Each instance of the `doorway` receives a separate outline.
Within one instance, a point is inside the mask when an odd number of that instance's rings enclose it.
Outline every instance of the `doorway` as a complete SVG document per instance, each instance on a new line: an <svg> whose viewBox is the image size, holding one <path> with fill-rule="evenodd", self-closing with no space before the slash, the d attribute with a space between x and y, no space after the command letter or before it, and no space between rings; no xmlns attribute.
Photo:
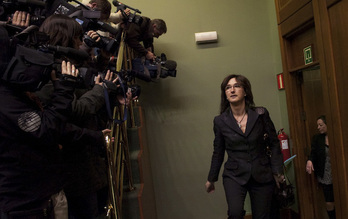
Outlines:
<svg viewBox="0 0 348 219"><path fill-rule="evenodd" d="M321 66L317 65L312 67L298 71L295 74L301 91L302 99L303 112L302 113L302 119L304 123L306 132L306 145L303 145L303 150L307 157L310 153L311 147L311 142L312 136L318 133L316 121L320 115L325 115L324 101L323 94L322 81L320 71L320 67ZM316 219L328 219L325 202L322 190L318 185L317 180L314 174L307 175L310 179L310 188L307 190L312 192L312 201L314 213ZM305 166L303 166L303 171L305 170ZM305 211L307 209L301 209Z"/></svg>

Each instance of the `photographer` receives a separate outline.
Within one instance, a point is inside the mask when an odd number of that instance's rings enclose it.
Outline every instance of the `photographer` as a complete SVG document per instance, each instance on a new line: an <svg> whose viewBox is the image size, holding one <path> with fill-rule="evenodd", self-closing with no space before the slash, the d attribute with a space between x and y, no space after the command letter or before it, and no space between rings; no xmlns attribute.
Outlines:
<svg viewBox="0 0 348 219"><path fill-rule="evenodd" d="M100 155L101 148L96 147L92 142L68 142L62 145L62 155L67 166L66 176L67 178L64 188L68 201L69 209L69 216L80 218L96 217L98 215L97 206L97 191L107 186L106 167ZM89 120L105 105L103 88L100 76L96 78L95 85L91 88L82 90L78 89L74 92L74 96L72 104L72 113L68 118L70 122L81 127L97 130L103 129L107 126L88 126L80 122L84 119ZM39 29L50 36L50 45L55 46L67 46L77 49L81 46L83 31L81 26L74 19L64 15L58 14L47 18ZM55 74L52 78L52 83L47 84L37 95L43 100L46 105L49 105L52 100L51 93L57 82ZM91 81L95 74L91 68L87 68L88 73L80 77L79 88L82 82ZM81 66L81 62L76 58L75 62ZM110 72L109 72L106 79L109 79ZM67 29L70 31L62 31L62 29Z"/></svg>
<svg viewBox="0 0 348 219"><path fill-rule="evenodd" d="M150 18L142 16L142 22L140 25L133 23L128 23L125 25L126 37L126 43L132 48L133 48L139 57L144 56L150 60L155 60L156 56L154 55L153 38L159 38L163 34L167 32L166 23L161 19L155 19L151 20ZM140 42L144 42L142 46Z"/></svg>
<svg viewBox="0 0 348 219"><path fill-rule="evenodd" d="M91 0L85 5L87 6L91 9L96 11L100 11L101 12L101 16L100 16L99 20L104 22L108 20L110 16L111 10L111 5L109 1L105 0ZM85 0L84 2L86 2Z"/></svg>
<svg viewBox="0 0 348 219"><path fill-rule="evenodd" d="M107 182L106 167L104 157L105 152L91 143L80 143L68 143L62 146L62 153L68 167L67 175L68 180L64 188L68 201L69 209L69 215L74 218L96 218L104 209L98 209L98 206L106 206L106 197L103 193L107 187ZM119 104L116 98L118 88L116 84L118 80L111 71L107 71L105 74L101 74L97 71L84 63L79 69L81 70L81 78L82 82L74 94L74 99L72 103L72 113L68 121L81 127L97 130L105 128L109 119L107 114L106 105L105 88L110 97L110 105L113 106ZM64 40L50 40L54 46L61 45L74 45L74 48L78 48L81 43L79 36L74 38L75 34L65 35L69 33L60 33L59 27L67 25L76 33L82 32L82 27L73 19L63 15L52 15L41 26L40 30L50 35L52 39L66 39ZM51 100L49 94L56 81L53 77L51 87L46 86L38 95L48 104ZM84 74L81 69L87 69Z"/></svg>
<svg viewBox="0 0 348 219"><path fill-rule="evenodd" d="M26 27L30 25L35 25L39 26L46 17L47 7L49 5L49 1L43 0L34 0L36 1L28 0L7 0L3 1L0 1L0 20L9 24L15 25L21 27Z"/></svg>
<svg viewBox="0 0 348 219"><path fill-rule="evenodd" d="M109 62L110 58L112 55L112 53L115 53L117 49L119 44L113 39L109 37L105 37L101 36L98 32L91 30L86 33L85 34L83 38L83 43L80 47L80 49L87 52L90 56L89 60L88 61L88 65L100 71L104 71Z"/></svg>
<svg viewBox="0 0 348 219"><path fill-rule="evenodd" d="M74 66L63 61L61 65L62 75L66 75L65 79L58 80L53 94L51 106L44 108L39 100L33 93L35 86L45 80L46 76L29 67L24 73L13 72L13 74L24 74L15 81L1 80L0 85L0 127L2 131L0 135L0 157L2 161L0 165L0 204L1 218L21 217L26 218L30 216L44 218L62 218L67 218L67 209L65 196L62 190L64 183L64 166L61 159L61 152L58 144L80 140L92 141L99 145L103 144L103 131L94 132L77 128L66 123L71 111L71 103L75 84L74 80L78 73ZM105 134L111 130L105 130Z"/></svg>
<svg viewBox="0 0 348 219"><path fill-rule="evenodd" d="M0 88L1 102L0 125L2 129L7 131L1 133L0 143L1 171L2 179L0 183L0 210L3 214L1 218L20 216L24 218L35 215L43 219L45 214L51 217L56 213L55 205L62 206L60 215L54 217L59 218L67 218L67 210L64 192L61 191L66 182L66 165L62 161L62 147L88 143L100 148L105 144L103 135L111 130L95 131L79 128L66 122L71 115L71 103L76 82L76 77L79 71L72 65L63 61L60 67L60 79L56 81L50 103L45 106L33 92L40 88L48 81L53 61L53 55L29 48L24 47L18 44L15 55L10 62L2 58L8 64L1 73L1 84ZM51 43L56 42L61 45L69 45L76 48L80 45L81 26L73 24L74 20L70 18L66 19L59 15L54 15L55 19L47 19L50 25L42 25L55 34L51 36ZM9 37L2 39L1 45L4 45L2 52L9 53ZM40 65L48 62L50 66ZM33 63L30 65L25 65L28 61ZM62 201L57 204L55 198ZM54 25L59 31L49 26ZM54 197L50 197L57 193ZM50 211L54 209L54 213Z"/></svg>
<svg viewBox="0 0 348 219"><path fill-rule="evenodd" d="M80 48L81 49L89 53L91 57L89 61L89 65L99 70L99 71L103 71L113 53L116 53L119 43L115 39L111 38L111 33L100 30L94 29L88 29L85 33L83 39L83 43ZM92 0L88 1L82 1L90 10L95 11L100 11L100 16L97 20L104 22L106 22L109 18L111 10L111 4L106 0Z"/></svg>

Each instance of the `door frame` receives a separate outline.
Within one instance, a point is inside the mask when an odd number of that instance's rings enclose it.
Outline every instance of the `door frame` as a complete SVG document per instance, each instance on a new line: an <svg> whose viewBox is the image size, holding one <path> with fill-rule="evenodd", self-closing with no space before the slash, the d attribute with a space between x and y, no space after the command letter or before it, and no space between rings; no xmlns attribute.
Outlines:
<svg viewBox="0 0 348 219"><path fill-rule="evenodd" d="M348 77L344 73L348 67L348 44L341 47L337 46L337 38L342 44L348 35L348 29L343 27L348 26L346 21L348 17L345 12L348 8L348 0L316 0L308 1L304 4L299 5L299 8L295 8L297 0L275 0L276 4L283 69L284 81L288 113L290 131L290 135L293 147L293 152L297 157L294 162L298 199L299 214L301 218L314 218L318 211L313 203L315 195L311 188L313 179L307 175L304 168L307 160L306 154L299 145L305 145L308 141L302 112L303 107L301 90L293 73L304 68L320 64L323 91L324 105L328 126L328 133L330 145L335 145L330 150L335 200L336 214L337 218L344 218L348 213L348 163L348 150L345 150L344 143L348 144L348 137L343 134L343 130L348 130L348 124L342 122L342 120L347 119L348 103L347 96L348 92L344 89L345 84L342 81ZM304 65L303 61L303 55L300 47L305 45L298 42L305 42L311 42L314 49L314 59L312 64L308 65ZM286 11L286 6L291 6L290 8L295 13L290 13L285 19L280 14ZM331 32L335 27L336 33ZM300 39L296 43L296 38ZM342 33L338 31L342 29Z"/></svg>

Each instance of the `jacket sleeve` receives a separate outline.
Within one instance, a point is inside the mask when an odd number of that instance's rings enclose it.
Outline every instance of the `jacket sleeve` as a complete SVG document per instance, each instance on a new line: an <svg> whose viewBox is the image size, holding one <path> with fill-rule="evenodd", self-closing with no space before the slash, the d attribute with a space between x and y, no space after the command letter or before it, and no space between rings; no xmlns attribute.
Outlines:
<svg viewBox="0 0 348 219"><path fill-rule="evenodd" d="M268 109L264 108L264 115L263 113L264 124L269 140L269 146L272 153L270 160L273 174L283 174L283 156L281 152L279 139L278 139L275 127L269 115Z"/></svg>
<svg viewBox="0 0 348 219"><path fill-rule="evenodd" d="M215 117L214 120L214 128L213 128L215 136L213 144L214 144L214 149L212 157L210 171L209 170L208 180L209 182L213 182L218 181L218 178L221 167L224 160L225 150L225 142L224 137L218 125L218 117Z"/></svg>
<svg viewBox="0 0 348 219"><path fill-rule="evenodd" d="M92 89L88 91L79 98L77 100L75 97L72 103L72 114L73 118L78 119L82 119L86 116L93 115L95 114L104 106L105 102L103 87L99 85L94 85Z"/></svg>
<svg viewBox="0 0 348 219"><path fill-rule="evenodd" d="M71 114L71 104L73 97L74 87L75 83L71 81L60 80L56 85L52 95L52 99L51 104L42 111L32 107L23 100L17 103L19 108L20 105L22 110L14 110L13 113L14 118L18 120L17 124L20 131L15 135L23 136L23 139L36 139L38 145L56 145L57 140L64 130L65 125L67 121ZM13 123L16 124L16 121Z"/></svg>
<svg viewBox="0 0 348 219"><path fill-rule="evenodd" d="M314 135L313 137L312 135L311 144L311 151L309 157L308 155L308 160L312 160L310 161L315 162L316 154L316 149L315 151L317 143L316 142L316 135Z"/></svg>
<svg viewBox="0 0 348 219"><path fill-rule="evenodd" d="M101 147L105 146L105 139L103 134L102 131L96 131L84 128L81 128L77 126L70 123L67 123L64 131L60 138L59 143L63 145L69 145L70 147L76 145L91 145L102 148Z"/></svg>
<svg viewBox="0 0 348 219"><path fill-rule="evenodd" d="M315 171L316 172L314 172L316 176L323 177L325 168L326 157L325 144L325 135L321 134L317 134L312 137L311 146L311 153L309 157L309 160L311 160L313 164Z"/></svg>

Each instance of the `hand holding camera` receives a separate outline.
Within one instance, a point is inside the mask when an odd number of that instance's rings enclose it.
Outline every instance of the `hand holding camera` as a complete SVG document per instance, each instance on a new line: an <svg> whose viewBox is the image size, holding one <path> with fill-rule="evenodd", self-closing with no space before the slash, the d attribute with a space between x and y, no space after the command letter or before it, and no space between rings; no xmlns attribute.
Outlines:
<svg viewBox="0 0 348 219"><path fill-rule="evenodd" d="M75 78L78 76L79 70L75 68L75 66L68 61L69 62L63 61L62 62L61 66L62 70L62 75L68 75L72 77L76 77Z"/></svg>
<svg viewBox="0 0 348 219"><path fill-rule="evenodd" d="M26 12L22 11L16 11L13 16L12 20L12 24L18 26L23 27L27 27L29 26L30 18L30 14Z"/></svg>

